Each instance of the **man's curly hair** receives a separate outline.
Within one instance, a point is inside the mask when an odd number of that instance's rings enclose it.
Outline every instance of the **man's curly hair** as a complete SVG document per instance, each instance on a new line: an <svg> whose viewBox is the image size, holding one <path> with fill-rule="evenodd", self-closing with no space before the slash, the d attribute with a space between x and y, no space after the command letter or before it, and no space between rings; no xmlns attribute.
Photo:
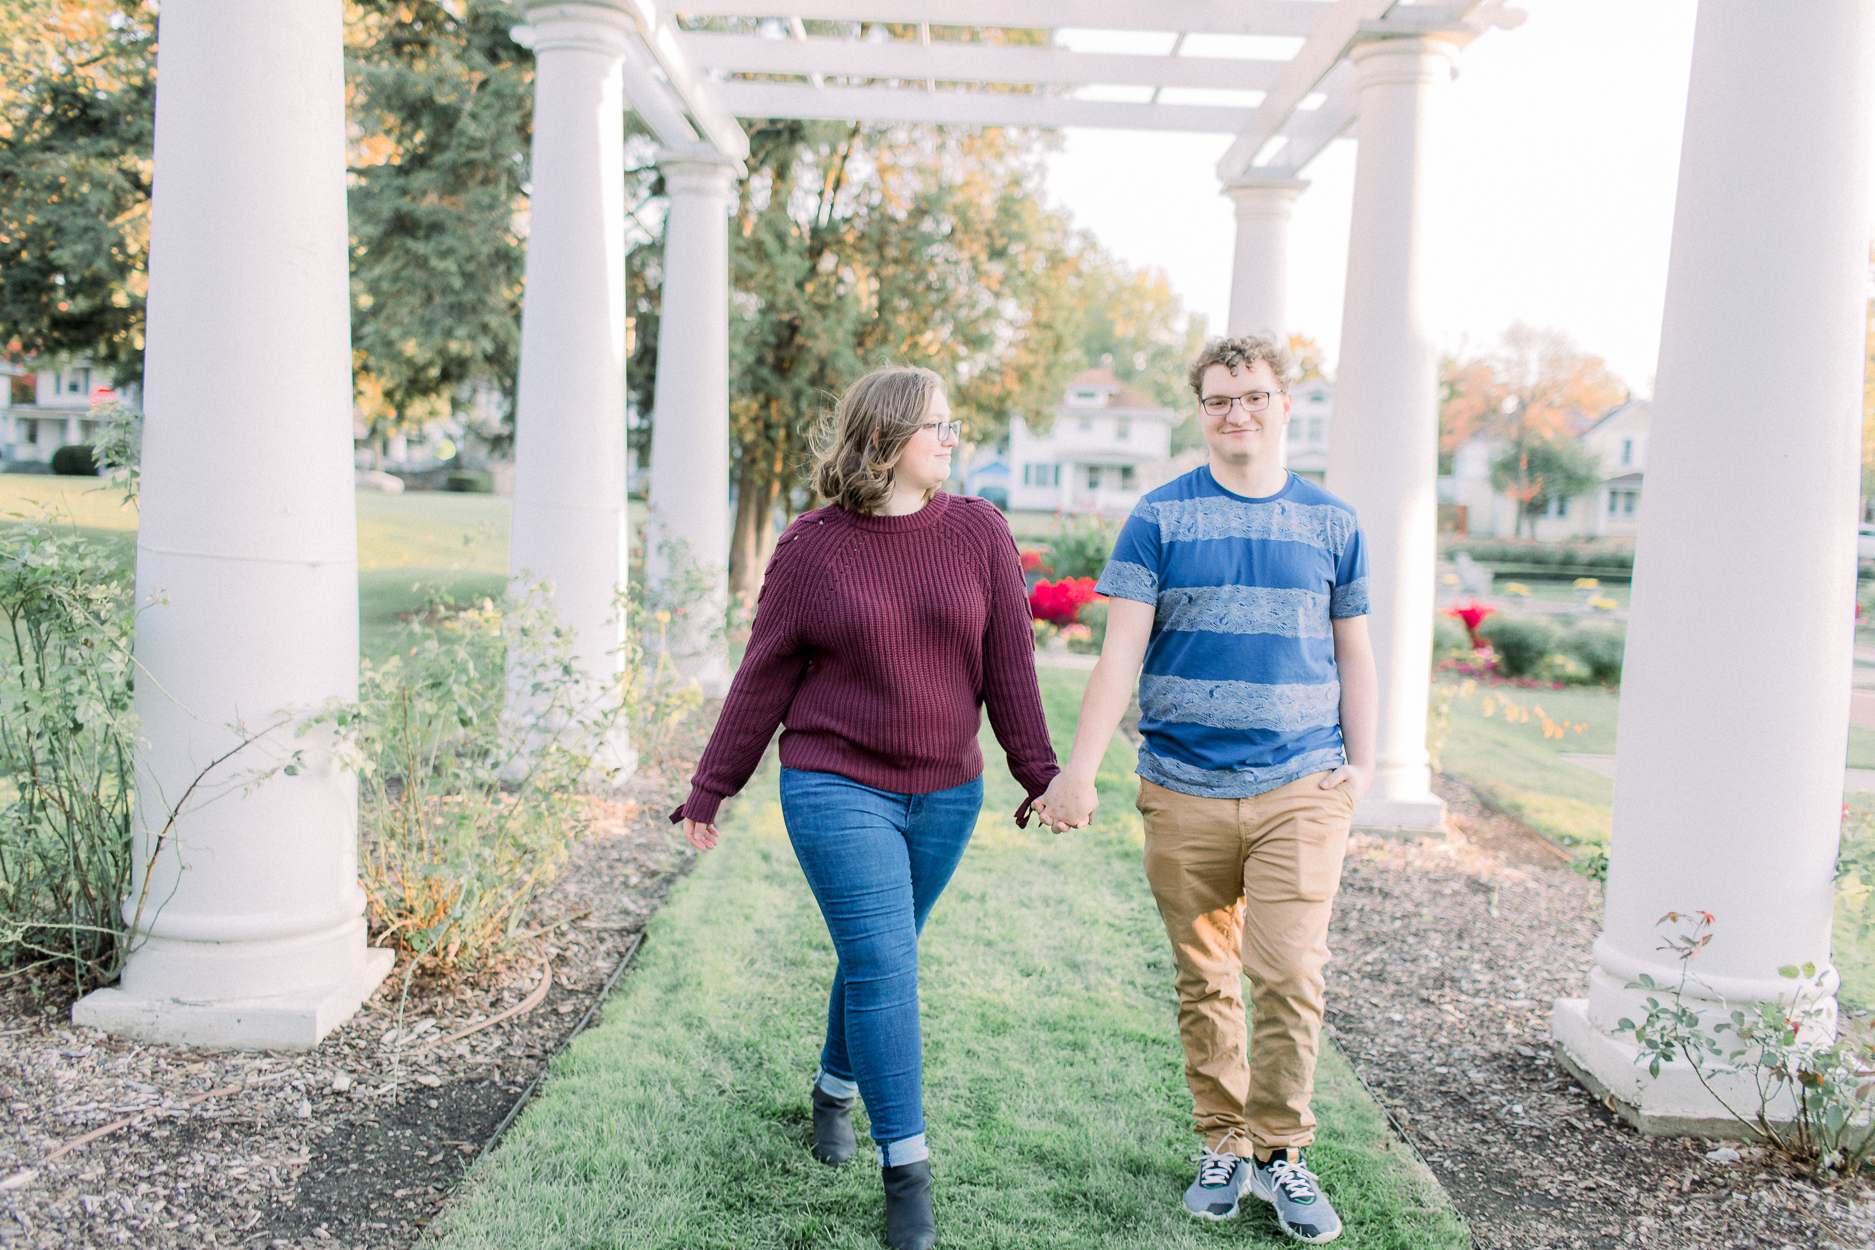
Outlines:
<svg viewBox="0 0 1875 1250"><path fill-rule="evenodd" d="M1195 396L1201 400L1203 375L1208 367L1214 364L1224 364L1233 376L1252 367L1259 360L1267 362L1280 389L1286 391L1295 364L1286 346L1271 339L1253 335L1210 339L1206 342L1203 349L1188 368L1188 382Z"/></svg>

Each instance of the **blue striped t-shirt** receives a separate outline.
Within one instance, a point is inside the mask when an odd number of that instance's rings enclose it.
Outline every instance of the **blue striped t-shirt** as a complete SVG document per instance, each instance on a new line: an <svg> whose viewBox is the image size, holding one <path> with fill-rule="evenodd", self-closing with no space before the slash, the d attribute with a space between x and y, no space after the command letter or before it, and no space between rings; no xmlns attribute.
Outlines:
<svg viewBox="0 0 1875 1250"><path fill-rule="evenodd" d="M1251 797L1344 763L1331 620L1365 615L1369 610L1364 545L1355 512L1348 504L1293 473L1277 495L1252 499L1220 487L1207 465L1145 495L1127 520L1097 587L1100 593L1155 605L1156 611L1139 685L1142 738L1137 774L1171 790L1208 797Z"/></svg>

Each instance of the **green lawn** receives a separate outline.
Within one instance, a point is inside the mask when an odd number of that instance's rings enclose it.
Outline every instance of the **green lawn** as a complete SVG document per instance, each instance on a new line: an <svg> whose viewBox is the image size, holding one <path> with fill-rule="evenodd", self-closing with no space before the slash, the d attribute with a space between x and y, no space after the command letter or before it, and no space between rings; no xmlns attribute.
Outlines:
<svg viewBox="0 0 1875 1250"><path fill-rule="evenodd" d="M1288 1244L1260 1204L1230 1225L1199 1224L1179 1209L1194 1150L1164 935L1142 877L1130 747L1118 741L1104 763L1101 816L1089 831L1060 838L1009 821L1019 797L986 733L988 800L974 843L924 935L922 965L928 1113L941 1243L948 1247L1157 1247ZM461 1250L488 1247L877 1247L884 1210L876 1169L863 1161L835 1171L813 1163L807 1089L817 1056L833 951L782 830L772 761L728 815L725 837L653 921L642 956L602 1018L555 1066L553 1080L440 1223L445 1243ZM1434 1183L1395 1139L1338 1054L1325 1052L1316 1107L1324 1124L1311 1156L1349 1225L1341 1245L1421 1250L1469 1245L1467 1231ZM1072 727L1084 672L1042 670L1052 725Z"/></svg>
<svg viewBox="0 0 1875 1250"><path fill-rule="evenodd" d="M1613 780L1560 757L1566 753L1613 754L1620 696L1598 689L1531 690L1478 686L1469 698L1452 700L1449 727L1440 768L1462 780L1534 828L1567 844L1607 841L1613 794ZM1554 721L1587 726L1579 732L1569 728L1561 740L1543 737L1534 713L1529 723L1506 721L1507 699L1533 712L1539 709Z"/></svg>

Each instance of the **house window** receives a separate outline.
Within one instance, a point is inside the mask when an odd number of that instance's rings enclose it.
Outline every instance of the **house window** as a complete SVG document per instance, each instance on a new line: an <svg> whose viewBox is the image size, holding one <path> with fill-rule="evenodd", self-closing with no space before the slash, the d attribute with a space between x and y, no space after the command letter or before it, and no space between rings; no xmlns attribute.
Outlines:
<svg viewBox="0 0 1875 1250"><path fill-rule="evenodd" d="M1623 493L1622 512L1624 516L1633 516L1636 510L1637 492L1629 491Z"/></svg>
<svg viewBox="0 0 1875 1250"><path fill-rule="evenodd" d="M1621 459L1621 464L1625 466L1632 464L1633 460L1634 441L1632 438L1623 440Z"/></svg>
<svg viewBox="0 0 1875 1250"><path fill-rule="evenodd" d="M1059 485L1059 465L1044 463L1024 464L1023 475L1023 484L1045 487Z"/></svg>
<svg viewBox="0 0 1875 1250"><path fill-rule="evenodd" d="M1096 491L1101 488L1102 474L1101 466L1091 465L1087 467L1087 490Z"/></svg>
<svg viewBox="0 0 1875 1250"><path fill-rule="evenodd" d="M1130 421L1122 419L1115 422L1115 438L1118 440L1126 440L1130 439Z"/></svg>
<svg viewBox="0 0 1875 1250"><path fill-rule="evenodd" d="M1622 492L1610 491L1608 495L1608 513L1615 516L1618 512L1619 500Z"/></svg>
<svg viewBox="0 0 1875 1250"><path fill-rule="evenodd" d="M1125 490L1132 490L1136 488L1136 470L1134 465L1122 465L1120 469L1120 489Z"/></svg>
<svg viewBox="0 0 1875 1250"><path fill-rule="evenodd" d="M1079 421L1079 429L1084 432L1092 431L1094 427L1094 420L1090 417L1082 417Z"/></svg>
<svg viewBox="0 0 1875 1250"><path fill-rule="evenodd" d="M17 419L16 424L16 432L15 437L16 443L30 445L37 443L37 421L29 419Z"/></svg>
<svg viewBox="0 0 1875 1250"><path fill-rule="evenodd" d="M1323 440L1324 432L1324 420L1319 417L1311 417L1308 422L1307 429L1307 441L1311 443L1318 443Z"/></svg>

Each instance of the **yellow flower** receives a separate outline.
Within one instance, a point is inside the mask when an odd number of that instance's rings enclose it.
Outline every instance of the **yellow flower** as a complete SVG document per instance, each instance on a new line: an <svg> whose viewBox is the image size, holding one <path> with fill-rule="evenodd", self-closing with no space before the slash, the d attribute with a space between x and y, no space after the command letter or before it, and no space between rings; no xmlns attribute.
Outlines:
<svg viewBox="0 0 1875 1250"><path fill-rule="evenodd" d="M1507 595L1522 597L1529 597L1532 593L1527 585L1520 583L1513 582L1505 585L1502 589L1503 593Z"/></svg>
<svg viewBox="0 0 1875 1250"><path fill-rule="evenodd" d="M1578 589L1587 589L1599 587L1600 585L1599 579L1590 577L1576 578L1573 584Z"/></svg>
<svg viewBox="0 0 1875 1250"><path fill-rule="evenodd" d="M1599 611L1613 611L1618 609L1620 605L1616 600L1603 596L1599 596L1589 600L1589 606Z"/></svg>

